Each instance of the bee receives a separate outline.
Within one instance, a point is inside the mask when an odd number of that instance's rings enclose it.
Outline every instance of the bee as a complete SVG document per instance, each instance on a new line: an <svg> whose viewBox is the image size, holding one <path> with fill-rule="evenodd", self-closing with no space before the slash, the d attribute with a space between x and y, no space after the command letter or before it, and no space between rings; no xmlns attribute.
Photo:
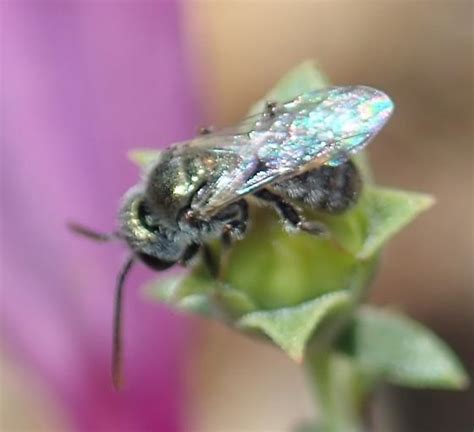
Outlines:
<svg viewBox="0 0 474 432"><path fill-rule="evenodd" d="M294 229L317 235L325 233L326 229L321 223L305 219L298 205L334 214L346 211L357 201L361 191L361 177L350 156L362 149L379 132L393 111L393 104L390 98L381 91L365 86L344 86L307 92L285 103L267 102L261 113L247 118L234 127L217 131L206 130L194 139L173 145L161 153L144 179L125 194L119 210L119 229L111 234L101 234L72 223L71 228L78 233L100 241L117 239L126 242L131 252L118 276L115 299L112 367L114 385L120 387L122 372L121 314L124 280L134 262L140 261L155 270L162 271L176 264L187 265L200 251L209 268L213 268L208 246L209 242L219 238L227 247L233 240L244 238L249 222L248 199L252 197L273 207L285 223Z"/></svg>

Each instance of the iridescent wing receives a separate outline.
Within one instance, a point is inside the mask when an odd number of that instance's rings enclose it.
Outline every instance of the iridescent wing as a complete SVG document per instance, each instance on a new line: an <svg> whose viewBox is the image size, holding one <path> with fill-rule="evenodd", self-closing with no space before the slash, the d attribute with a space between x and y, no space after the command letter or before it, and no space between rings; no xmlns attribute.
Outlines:
<svg viewBox="0 0 474 432"><path fill-rule="evenodd" d="M221 131L200 137L190 142L189 146L209 153L210 157L223 157L224 164L220 167L218 175L192 203L192 207L202 214L212 214L244 195L250 194L276 181L281 181L325 164L334 166L343 163L354 153L360 151L383 126L393 111L393 104L389 97L379 90L363 86L350 86L348 87L332 87L322 90L305 93L293 100L279 105L273 113L268 112L247 118L234 128Z"/></svg>

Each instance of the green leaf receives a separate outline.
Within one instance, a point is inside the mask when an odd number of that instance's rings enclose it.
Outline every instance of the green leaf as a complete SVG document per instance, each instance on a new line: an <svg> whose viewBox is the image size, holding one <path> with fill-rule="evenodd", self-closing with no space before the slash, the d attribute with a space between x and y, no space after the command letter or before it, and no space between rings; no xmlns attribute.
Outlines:
<svg viewBox="0 0 474 432"><path fill-rule="evenodd" d="M372 307L365 307L358 310L354 324L351 330L350 345L346 350L355 360L370 376L381 378L395 384L418 388L428 388L461 389L467 387L469 379L458 359L449 347L430 330L419 323L403 315L393 312Z"/></svg>
<svg viewBox="0 0 474 432"><path fill-rule="evenodd" d="M146 288L146 293L152 298L156 298L163 302L174 306L188 312L193 312L218 319L225 317L233 319L249 312L256 310L256 306L248 296L244 292L236 290L214 278L211 277L204 272L197 271L185 277L181 276L173 276L155 281Z"/></svg>
<svg viewBox="0 0 474 432"><path fill-rule="evenodd" d="M305 233L287 232L269 209L258 209L251 213L252 225L244 240L235 244L230 257L227 280L234 288L244 291L261 309L272 309L295 305L312 299L326 293L351 288L353 279L359 274L366 274L365 279L360 281L356 289L360 294L368 285L381 247L399 230L434 201L428 195L393 190L367 185L358 205L352 210L341 215L330 215L314 212L307 212L307 218L311 220L320 220L330 229L331 239L318 238Z"/></svg>
<svg viewBox="0 0 474 432"><path fill-rule="evenodd" d="M181 284L184 279L184 275L171 275L173 276L162 277L150 283L146 286L144 291L149 297L157 299L166 303L173 303L179 300L180 296L179 296Z"/></svg>
<svg viewBox="0 0 474 432"><path fill-rule="evenodd" d="M208 283L197 277L193 279L187 276L181 275L174 275L166 277L162 277L145 286L145 294L152 299L157 299L162 302L176 307L186 312L192 312L204 315L212 315L212 308L207 293L210 289Z"/></svg>
<svg viewBox="0 0 474 432"><path fill-rule="evenodd" d="M135 149L128 152L128 158L143 170L147 169L149 167L158 161L161 155L161 151L154 149Z"/></svg>
<svg viewBox="0 0 474 432"><path fill-rule="evenodd" d="M318 351L311 351L305 360L309 380L308 382L314 390L320 405L318 425L323 432L359 432L364 431L363 422L367 393L370 389L366 387L363 375L353 359L338 352L320 350Z"/></svg>
<svg viewBox="0 0 474 432"><path fill-rule="evenodd" d="M372 256L385 243L395 234L422 212L430 207L434 204L434 198L426 194L397 190L379 187L369 186L363 195L361 201L361 205L366 216L367 224L367 229L364 242L357 254L358 259L366 259Z"/></svg>
<svg viewBox="0 0 474 432"><path fill-rule="evenodd" d="M294 306L328 293L350 287L352 277L359 265L354 257L341 251L330 241L316 237L307 233L288 232L278 220L271 209L259 209L251 214L252 225L245 238L233 245L226 274L226 282L232 287L245 293L261 309L278 309L283 307Z"/></svg>
<svg viewBox="0 0 474 432"><path fill-rule="evenodd" d="M183 298L178 302L174 305L185 312L196 313L196 314L211 317L214 315L213 311L213 307L207 295L199 294L192 294Z"/></svg>
<svg viewBox="0 0 474 432"><path fill-rule="evenodd" d="M342 246L359 260L366 260L374 256L386 242L421 213L426 210L434 204L434 198L430 195L386 188L369 184L365 187L358 204L353 210L340 215L329 215L313 213L312 217L320 218L329 228L333 236L338 242Z"/></svg>
<svg viewBox="0 0 474 432"><path fill-rule="evenodd" d="M294 360L302 363L307 343L313 334L324 320L330 315L349 307L351 303L350 296L346 291L340 291L327 294L310 301L301 304L297 306L267 311L257 311L244 315L236 324L241 328L247 330L259 330L269 337L289 355Z"/></svg>
<svg viewBox="0 0 474 432"><path fill-rule="evenodd" d="M221 285L221 289L214 294L218 296L218 300L226 313L232 317L239 317L244 314L249 313L256 310L257 308L253 301L249 297L246 293L235 289L226 284L227 285Z"/></svg>
<svg viewBox="0 0 474 432"><path fill-rule="evenodd" d="M266 101L286 102L303 93L313 90L324 88L330 86L329 81L313 60L306 60L291 70L260 100L252 106L248 113L249 116L262 112Z"/></svg>

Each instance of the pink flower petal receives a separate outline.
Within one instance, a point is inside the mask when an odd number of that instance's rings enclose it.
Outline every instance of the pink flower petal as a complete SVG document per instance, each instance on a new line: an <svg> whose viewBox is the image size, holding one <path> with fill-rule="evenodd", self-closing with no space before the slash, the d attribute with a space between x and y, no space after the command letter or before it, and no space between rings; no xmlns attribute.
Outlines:
<svg viewBox="0 0 474 432"><path fill-rule="evenodd" d="M2 289L3 295L2 332L8 354L21 364L34 370L55 395L77 430L98 431L174 431L183 428L182 377L187 338L185 319L142 299L137 288L144 279L144 272L135 269L128 282L125 329L127 386L121 394L112 390L110 379L111 321L115 277L125 253L117 246L100 246L71 235L64 226L67 220L79 221L105 231L114 229L116 207L123 192L138 179L137 169L126 159L126 151L139 146L161 147L190 136L198 123L187 74L179 30L179 8L175 2L10 2L4 5L3 78L4 129L1 176L2 220Z"/></svg>

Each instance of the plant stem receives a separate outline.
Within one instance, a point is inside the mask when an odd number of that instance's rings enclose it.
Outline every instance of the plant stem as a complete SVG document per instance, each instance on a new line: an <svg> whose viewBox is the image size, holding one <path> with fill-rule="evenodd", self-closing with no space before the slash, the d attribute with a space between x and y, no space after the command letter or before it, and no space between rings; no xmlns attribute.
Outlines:
<svg viewBox="0 0 474 432"><path fill-rule="evenodd" d="M306 363L310 384L314 389L320 405L319 410L321 418L318 431L331 432L360 432L364 430L363 412L365 396L363 381L355 366L348 357L327 351L307 356Z"/></svg>

